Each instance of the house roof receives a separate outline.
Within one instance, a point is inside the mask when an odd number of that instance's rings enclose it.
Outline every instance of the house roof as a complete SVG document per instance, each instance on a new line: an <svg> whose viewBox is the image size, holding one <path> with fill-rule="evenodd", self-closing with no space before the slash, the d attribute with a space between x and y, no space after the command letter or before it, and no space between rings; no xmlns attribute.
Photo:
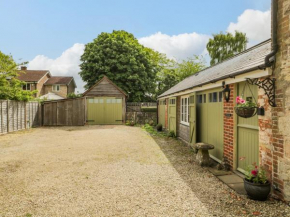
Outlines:
<svg viewBox="0 0 290 217"><path fill-rule="evenodd" d="M54 93L48 92L48 93L39 97L40 99L49 100L57 100L64 99L64 98Z"/></svg>
<svg viewBox="0 0 290 217"><path fill-rule="evenodd" d="M99 85L103 80L106 80L111 84L120 92L126 96L128 95L119 87L106 76L105 76L102 78L98 81L97 81L95 85L94 85L83 93L83 97L84 96L88 93L95 87Z"/></svg>
<svg viewBox="0 0 290 217"><path fill-rule="evenodd" d="M19 80L27 82L37 82L48 73L50 72L47 70L19 70L19 73L17 77Z"/></svg>
<svg viewBox="0 0 290 217"><path fill-rule="evenodd" d="M57 84L62 85L69 85L69 84L73 79L73 77L61 76L53 76L47 80L44 85L53 85Z"/></svg>
<svg viewBox="0 0 290 217"><path fill-rule="evenodd" d="M188 77L177 84L162 94L158 96L158 98L166 96L189 89L214 82L220 80L235 76L236 75L246 73L253 70L265 68L265 58L271 51L271 38L270 40L265 41L242 52L226 60L213 66L207 68L193 75Z"/></svg>

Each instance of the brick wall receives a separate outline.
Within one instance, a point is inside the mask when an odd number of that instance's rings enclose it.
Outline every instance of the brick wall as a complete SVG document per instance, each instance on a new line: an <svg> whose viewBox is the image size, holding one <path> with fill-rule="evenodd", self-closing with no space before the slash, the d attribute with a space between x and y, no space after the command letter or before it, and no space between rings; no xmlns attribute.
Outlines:
<svg viewBox="0 0 290 217"><path fill-rule="evenodd" d="M38 90L37 97L44 95L45 93L44 88L45 90L44 83L49 79L49 75L48 74L44 76L36 85L36 89Z"/></svg>
<svg viewBox="0 0 290 217"><path fill-rule="evenodd" d="M65 85L60 85L60 90L58 91L53 91L52 86L53 85L46 85L45 88L45 93L43 94L48 94L46 93L50 92L54 93L64 98L68 97L67 96L67 86Z"/></svg>
<svg viewBox="0 0 290 217"><path fill-rule="evenodd" d="M235 104L234 93L234 84L230 84L232 85L229 85L231 91L230 94L230 98L229 102L226 102L226 100L224 100L224 160L232 169L233 167L233 161L234 153L233 155L234 146L233 148L234 140L234 108Z"/></svg>
<svg viewBox="0 0 290 217"><path fill-rule="evenodd" d="M267 169L269 173L269 177L272 183L277 188L271 193L275 196L283 200L290 201L290 123L290 28L289 24L290 18L290 0L278 0L278 36L277 34L279 49L276 55L276 62L273 71L273 76L276 80L276 101L277 107L273 107L269 106L267 97L265 95L262 89L259 90L259 104L265 106L265 116L259 116L259 140L260 160L260 164Z"/></svg>

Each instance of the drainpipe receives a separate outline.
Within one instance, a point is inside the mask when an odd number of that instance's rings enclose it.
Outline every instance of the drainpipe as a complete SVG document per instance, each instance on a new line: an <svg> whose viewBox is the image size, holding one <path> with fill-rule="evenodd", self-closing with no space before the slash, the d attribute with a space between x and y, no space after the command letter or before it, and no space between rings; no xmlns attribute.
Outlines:
<svg viewBox="0 0 290 217"><path fill-rule="evenodd" d="M274 63L270 61L271 58L275 56L278 50L277 35L277 23L278 5L278 0L272 0L272 11L271 9L272 15L272 49L271 53L266 56L265 59L265 66L267 67L269 67Z"/></svg>

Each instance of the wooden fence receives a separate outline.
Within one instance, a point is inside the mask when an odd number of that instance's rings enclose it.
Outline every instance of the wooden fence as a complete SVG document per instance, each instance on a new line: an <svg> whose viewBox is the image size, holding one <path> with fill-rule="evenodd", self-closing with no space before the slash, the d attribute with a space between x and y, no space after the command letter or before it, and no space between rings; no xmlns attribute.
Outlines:
<svg viewBox="0 0 290 217"><path fill-rule="evenodd" d="M39 103L40 102L25 102L5 100L0 100L0 134L5 134L11 132L27 129L41 125L41 107Z"/></svg>
<svg viewBox="0 0 290 217"><path fill-rule="evenodd" d="M76 99L68 99L52 101L48 101L43 103L43 125L46 126L83 126L85 123L85 102L84 98L78 98Z"/></svg>

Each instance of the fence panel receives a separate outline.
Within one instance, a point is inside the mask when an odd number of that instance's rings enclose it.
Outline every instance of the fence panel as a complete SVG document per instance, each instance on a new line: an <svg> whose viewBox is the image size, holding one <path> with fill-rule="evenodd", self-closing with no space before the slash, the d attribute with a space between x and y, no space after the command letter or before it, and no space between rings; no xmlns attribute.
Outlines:
<svg viewBox="0 0 290 217"><path fill-rule="evenodd" d="M41 105L37 102L26 102L16 101L4 100L0 100L0 134L5 134L11 132L22 130L41 125L40 106Z"/></svg>
<svg viewBox="0 0 290 217"><path fill-rule="evenodd" d="M60 100L48 102L44 102L43 108L44 110L43 120L43 124L46 126L83 126L85 123L85 102L84 98L79 98L75 99L70 99Z"/></svg>

